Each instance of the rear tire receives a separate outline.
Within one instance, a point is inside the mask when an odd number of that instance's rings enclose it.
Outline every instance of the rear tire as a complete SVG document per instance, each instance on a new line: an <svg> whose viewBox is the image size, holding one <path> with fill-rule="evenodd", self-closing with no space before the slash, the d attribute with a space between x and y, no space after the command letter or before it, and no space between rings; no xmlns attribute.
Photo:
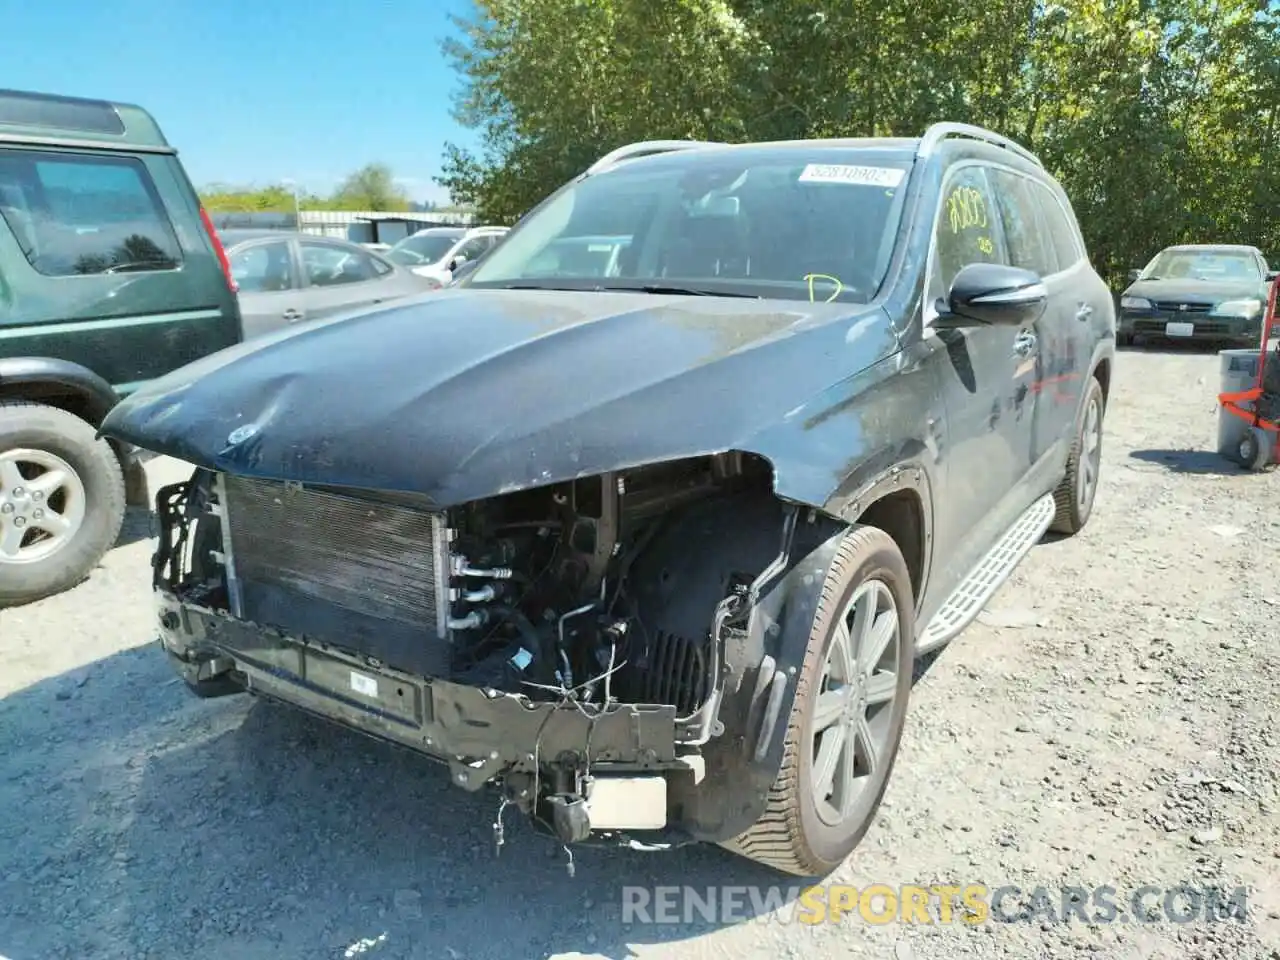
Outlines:
<svg viewBox="0 0 1280 960"><path fill-rule="evenodd" d="M64 591L84 580L116 541L125 515L125 487L121 466L112 446L96 437L93 426L62 409L29 402L0 402L0 607L29 603ZM55 517L61 517L62 532L45 531Z"/></svg>
<svg viewBox="0 0 1280 960"><path fill-rule="evenodd" d="M1078 533L1086 524L1092 512L1100 477L1105 399L1100 382L1091 375L1086 388L1079 421L1077 425L1069 454L1066 474L1054 493L1056 512L1050 528L1053 532L1070 536Z"/></svg>
<svg viewBox="0 0 1280 960"><path fill-rule="evenodd" d="M898 547L885 532L871 527L854 527L840 546L825 580L796 687L795 699L785 735L782 763L762 816L744 833L723 845L729 850L783 872L804 877L829 875L850 855L872 824L890 777L907 716L914 660L914 604L909 571ZM892 624L896 631L874 655ZM819 767L831 770L829 779L816 774ZM854 678L836 676L838 672L857 674ZM860 758L863 775L855 780ZM869 623L866 635L859 629Z"/></svg>

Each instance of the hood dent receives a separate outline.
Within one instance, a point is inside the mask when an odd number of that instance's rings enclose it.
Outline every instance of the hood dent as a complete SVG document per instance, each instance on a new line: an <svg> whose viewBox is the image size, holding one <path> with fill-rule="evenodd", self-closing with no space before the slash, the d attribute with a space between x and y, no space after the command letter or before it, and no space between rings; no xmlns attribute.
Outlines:
<svg viewBox="0 0 1280 960"><path fill-rule="evenodd" d="M848 305L766 304L737 300L625 294L473 291L458 289L424 301L294 329L288 334L242 344L170 374L119 403L102 426L105 435L209 468L265 478L422 494L443 505L647 463L739 448L782 462L806 441L786 439L807 429L795 416L828 390L896 350L896 339L882 310Z"/></svg>

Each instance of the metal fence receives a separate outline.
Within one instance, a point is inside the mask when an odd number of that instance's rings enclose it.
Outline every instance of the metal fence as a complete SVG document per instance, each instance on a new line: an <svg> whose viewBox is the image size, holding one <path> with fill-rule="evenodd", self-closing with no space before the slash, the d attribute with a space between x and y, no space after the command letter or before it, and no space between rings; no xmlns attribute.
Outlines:
<svg viewBox="0 0 1280 960"><path fill-rule="evenodd" d="M374 211L320 211L302 210L299 217L290 212L211 213L210 217L217 230L243 229L296 230L315 235L335 237L361 243L393 242L424 228L444 226L469 226L475 218L467 211L445 211L390 213Z"/></svg>

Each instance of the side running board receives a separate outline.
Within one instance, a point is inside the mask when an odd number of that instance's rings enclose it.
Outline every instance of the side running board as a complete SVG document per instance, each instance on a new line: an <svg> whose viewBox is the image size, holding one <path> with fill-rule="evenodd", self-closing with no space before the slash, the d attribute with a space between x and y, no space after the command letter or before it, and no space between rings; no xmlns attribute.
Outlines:
<svg viewBox="0 0 1280 960"><path fill-rule="evenodd" d="M916 653L921 654L931 651L953 639L973 621L1033 546L1040 541L1052 522L1056 510L1053 495L1046 495L1031 506L1008 530L959 585L930 622L918 639Z"/></svg>

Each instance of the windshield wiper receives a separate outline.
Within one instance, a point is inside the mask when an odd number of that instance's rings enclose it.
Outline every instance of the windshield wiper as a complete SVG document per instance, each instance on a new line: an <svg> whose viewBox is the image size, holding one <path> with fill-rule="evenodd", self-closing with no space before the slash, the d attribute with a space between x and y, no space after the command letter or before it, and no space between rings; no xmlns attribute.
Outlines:
<svg viewBox="0 0 1280 960"><path fill-rule="evenodd" d="M596 289L607 291L632 292L640 292L658 295L682 295L760 299L760 295L738 292L710 290L690 287L656 284L643 284L631 286L611 285L607 287L600 287Z"/></svg>
<svg viewBox="0 0 1280 960"><path fill-rule="evenodd" d="M589 290L599 288L585 288L569 286L560 286L545 284L504 284L496 289L511 290L538 290L559 291L582 292L584 289Z"/></svg>

